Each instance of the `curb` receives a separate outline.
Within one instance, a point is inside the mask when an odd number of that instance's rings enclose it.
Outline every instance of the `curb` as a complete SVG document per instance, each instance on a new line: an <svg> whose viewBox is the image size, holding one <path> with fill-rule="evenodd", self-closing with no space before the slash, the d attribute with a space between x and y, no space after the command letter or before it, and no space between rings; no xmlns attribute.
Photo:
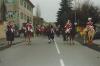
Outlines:
<svg viewBox="0 0 100 66"><path fill-rule="evenodd" d="M8 48L10 47L6 44L2 43L3 46L0 46L0 50L3 50ZM22 41L18 42L11 44L14 45L19 44L24 42Z"/></svg>
<svg viewBox="0 0 100 66"><path fill-rule="evenodd" d="M94 50L98 51L99 53L100 51L100 45L93 43L92 45L88 45L86 42L84 45L83 37L82 39L79 35L76 39L76 41L77 41L82 44L82 45Z"/></svg>

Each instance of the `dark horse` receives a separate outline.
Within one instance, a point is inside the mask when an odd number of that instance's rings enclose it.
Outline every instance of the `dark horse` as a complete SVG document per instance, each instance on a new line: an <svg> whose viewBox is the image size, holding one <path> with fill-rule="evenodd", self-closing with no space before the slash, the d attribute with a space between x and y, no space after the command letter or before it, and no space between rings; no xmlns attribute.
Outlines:
<svg viewBox="0 0 100 66"><path fill-rule="evenodd" d="M76 27L73 23L72 26L72 27L70 31L71 32L66 33L66 30L64 28L62 32L63 36L63 40L65 41L68 40L70 44L74 44L74 40L76 33Z"/></svg>

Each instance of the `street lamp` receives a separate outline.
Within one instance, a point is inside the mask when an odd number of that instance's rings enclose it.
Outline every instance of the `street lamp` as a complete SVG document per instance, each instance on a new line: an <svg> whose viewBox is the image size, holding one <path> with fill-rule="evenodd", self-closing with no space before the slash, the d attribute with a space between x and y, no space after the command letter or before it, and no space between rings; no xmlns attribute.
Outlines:
<svg viewBox="0 0 100 66"><path fill-rule="evenodd" d="M77 24L76 19L76 0L75 1L75 20L74 24L76 25Z"/></svg>
<svg viewBox="0 0 100 66"><path fill-rule="evenodd" d="M78 6L80 9L80 1L78 0L74 0L75 8L75 20L74 24L77 25L77 13L76 10Z"/></svg>

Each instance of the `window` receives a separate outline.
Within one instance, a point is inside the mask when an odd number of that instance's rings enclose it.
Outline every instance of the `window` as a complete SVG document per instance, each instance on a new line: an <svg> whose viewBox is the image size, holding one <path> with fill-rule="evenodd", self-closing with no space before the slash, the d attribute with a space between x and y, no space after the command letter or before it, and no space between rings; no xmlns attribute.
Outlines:
<svg viewBox="0 0 100 66"><path fill-rule="evenodd" d="M27 22L27 16L25 14L25 19Z"/></svg>
<svg viewBox="0 0 100 66"><path fill-rule="evenodd" d="M21 15L21 19L23 19L23 13L19 14Z"/></svg>
<svg viewBox="0 0 100 66"><path fill-rule="evenodd" d="M26 15L24 15L24 20L26 20Z"/></svg>
<svg viewBox="0 0 100 66"><path fill-rule="evenodd" d="M16 3L16 0L6 0L6 3L12 4Z"/></svg>
<svg viewBox="0 0 100 66"><path fill-rule="evenodd" d="M7 14L8 18L12 18L13 16L13 12L12 11L8 11Z"/></svg>
<svg viewBox="0 0 100 66"><path fill-rule="evenodd" d="M26 9L27 6L25 0L24 2L24 6Z"/></svg>
<svg viewBox="0 0 100 66"><path fill-rule="evenodd" d="M23 0L20 0L20 4L23 5Z"/></svg>

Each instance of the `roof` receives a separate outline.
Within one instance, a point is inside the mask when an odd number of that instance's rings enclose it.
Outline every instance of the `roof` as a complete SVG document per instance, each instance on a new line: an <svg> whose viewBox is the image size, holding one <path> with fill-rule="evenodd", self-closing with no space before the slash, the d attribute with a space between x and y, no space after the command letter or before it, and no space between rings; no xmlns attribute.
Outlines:
<svg viewBox="0 0 100 66"><path fill-rule="evenodd" d="M25 0L28 1L34 9L34 6L35 8L34 4L29 0Z"/></svg>

